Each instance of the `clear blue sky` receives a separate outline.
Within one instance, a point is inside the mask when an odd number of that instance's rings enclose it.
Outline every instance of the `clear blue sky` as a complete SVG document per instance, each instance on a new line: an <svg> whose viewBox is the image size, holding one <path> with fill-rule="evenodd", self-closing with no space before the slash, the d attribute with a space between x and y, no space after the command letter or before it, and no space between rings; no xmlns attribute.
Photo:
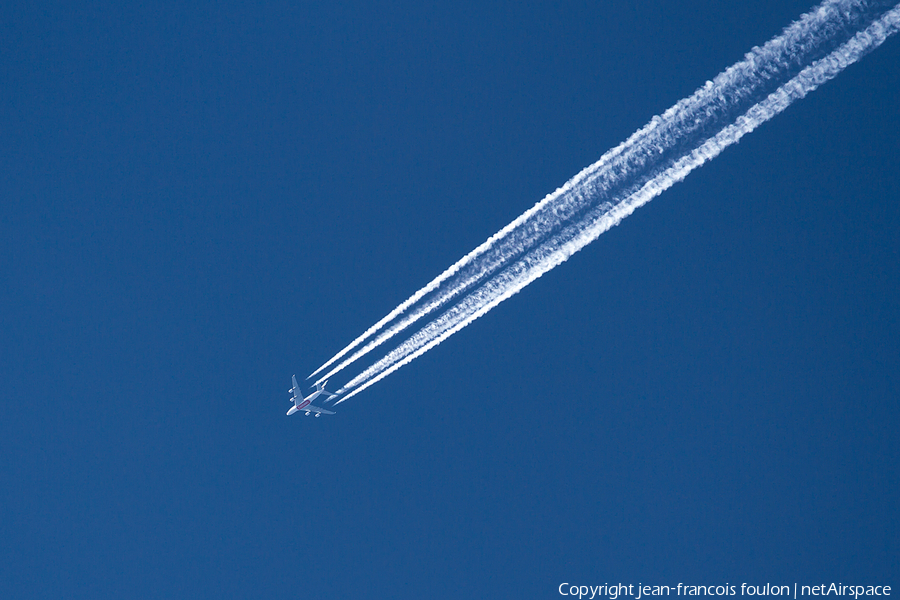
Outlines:
<svg viewBox="0 0 900 600"><path fill-rule="evenodd" d="M895 39L730 149L485 318L322 419L285 417L291 374L306 375L446 267L649 120L773 35L813 4L807 0L640 2L349 2L213 3L9 3L0 10L0 372L0 596L11 598L379 598L556 597L559 583L897 583L900 395L900 110L900 40Z"/></svg>

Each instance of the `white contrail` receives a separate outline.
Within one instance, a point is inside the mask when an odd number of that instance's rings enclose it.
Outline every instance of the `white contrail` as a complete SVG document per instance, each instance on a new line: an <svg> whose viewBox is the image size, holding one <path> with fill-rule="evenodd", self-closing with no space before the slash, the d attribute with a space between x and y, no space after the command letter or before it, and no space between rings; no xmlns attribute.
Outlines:
<svg viewBox="0 0 900 600"><path fill-rule="evenodd" d="M505 228L392 313L396 317L450 278L452 282L431 300L339 366L334 373L401 330L463 293L469 294L346 385L339 391L353 391L340 401L346 400L426 352L565 260L641 206L749 132L842 71L896 32L900 18L900 4L876 20L859 23L873 10L868 3L834 0L817 7L762 48L755 48L741 61L650 123ZM855 25L847 36L869 22L869 26L826 55L810 63L810 57L823 44ZM760 102L747 107L746 102L764 86L800 70ZM710 125L718 125L724 118L728 124L710 137L705 132ZM385 318L357 341L362 340L392 319ZM454 275L468 265L469 272L453 281ZM737 118L729 112L739 106L742 114Z"/></svg>
<svg viewBox="0 0 900 600"><path fill-rule="evenodd" d="M843 1L828 1L803 17L762 48L755 48L745 58L689 97L681 101L625 141L489 239L399 306L313 373L312 378L393 321L397 321L375 338L320 378L317 383L330 377L424 317L446 306L455 298L469 291L506 266L512 258L532 248L596 202L597 198L584 198L584 186L594 180L604 179L602 190L595 184L593 193L608 196L625 182L639 184L642 173L645 181L677 158L671 152L701 133L704 126L722 117L719 113L740 108L758 87L774 76L789 70L796 56L807 57L824 41L835 37L843 30L857 31L859 26L851 27L866 16L867 3ZM427 296L427 301L404 314Z"/></svg>

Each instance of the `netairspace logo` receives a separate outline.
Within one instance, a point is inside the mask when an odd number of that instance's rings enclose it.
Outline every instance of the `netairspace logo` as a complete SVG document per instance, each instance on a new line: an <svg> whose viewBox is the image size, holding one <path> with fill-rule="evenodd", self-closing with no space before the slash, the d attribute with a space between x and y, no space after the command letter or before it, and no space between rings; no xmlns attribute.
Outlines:
<svg viewBox="0 0 900 600"><path fill-rule="evenodd" d="M560 595L577 597L581 600L586 597L590 600L602 598L612 600L626 596L639 600L653 596L732 596L736 595L747 596L782 596L796 600L800 596L851 596L856 600L863 596L891 596L891 587L882 585L845 585L841 583L835 583L815 585L774 585L767 583L763 585L753 585L742 583L738 586L727 583L723 585L687 585L679 583L675 586L664 585L620 584L605 584L593 586L572 584L565 582L560 584L558 590Z"/></svg>

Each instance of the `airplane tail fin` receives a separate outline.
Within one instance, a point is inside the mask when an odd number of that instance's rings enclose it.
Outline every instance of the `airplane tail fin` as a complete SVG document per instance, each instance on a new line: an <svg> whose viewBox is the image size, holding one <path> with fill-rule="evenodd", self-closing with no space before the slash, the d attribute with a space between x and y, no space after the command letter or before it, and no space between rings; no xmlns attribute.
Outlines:
<svg viewBox="0 0 900 600"><path fill-rule="evenodd" d="M316 384L316 389L321 392L327 397L326 402L333 399L337 397L337 394L334 394L324 389L327 384L327 380L320 384Z"/></svg>

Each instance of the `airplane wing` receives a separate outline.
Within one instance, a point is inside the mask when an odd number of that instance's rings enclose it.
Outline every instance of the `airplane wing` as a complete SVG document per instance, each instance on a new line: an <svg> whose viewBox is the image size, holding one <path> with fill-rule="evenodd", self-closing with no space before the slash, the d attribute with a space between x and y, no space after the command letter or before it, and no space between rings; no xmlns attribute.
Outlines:
<svg viewBox="0 0 900 600"><path fill-rule="evenodd" d="M311 404L299 410L302 411L307 411L320 414L332 415L336 413L326 410Z"/></svg>
<svg viewBox="0 0 900 600"><path fill-rule="evenodd" d="M292 382L293 386L291 392L293 392L294 397L297 398L300 390L295 375L293 375L292 378Z"/></svg>

